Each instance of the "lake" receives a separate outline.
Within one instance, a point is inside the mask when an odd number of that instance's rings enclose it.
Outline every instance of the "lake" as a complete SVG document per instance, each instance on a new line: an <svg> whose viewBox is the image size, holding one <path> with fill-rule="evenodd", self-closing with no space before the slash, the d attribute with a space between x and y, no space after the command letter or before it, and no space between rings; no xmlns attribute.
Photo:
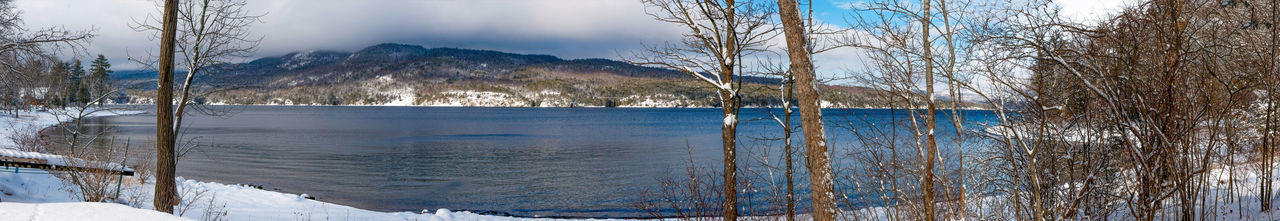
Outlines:
<svg viewBox="0 0 1280 221"><path fill-rule="evenodd" d="M659 187L661 177L681 174L692 156L698 166L719 167L721 158L720 129L723 120L720 109L541 108L231 106L220 107L231 112L224 116L190 115L183 129L183 140L192 139L203 146L181 157L177 173L184 178L233 184L253 184L288 193L306 193L323 201L380 211L418 211L445 208L456 210L491 211L521 216L629 217L646 216L632 205L645 199L640 192ZM154 114L94 118L89 127L110 128L110 135L134 141L134 151L153 150ZM826 110L830 142L837 153L858 146L848 131L834 125L848 124L847 119L866 119L870 122L888 122L891 116L907 116L900 111L866 109L862 110ZM740 148L777 143L754 139L779 133L781 127L771 120L753 120L768 117L767 109L743 109L740 114ZM965 111L966 117L981 122L992 121L990 111ZM939 124L951 125L940 116ZM801 140L796 138L797 148L802 148ZM941 129L944 134L955 130Z"/></svg>

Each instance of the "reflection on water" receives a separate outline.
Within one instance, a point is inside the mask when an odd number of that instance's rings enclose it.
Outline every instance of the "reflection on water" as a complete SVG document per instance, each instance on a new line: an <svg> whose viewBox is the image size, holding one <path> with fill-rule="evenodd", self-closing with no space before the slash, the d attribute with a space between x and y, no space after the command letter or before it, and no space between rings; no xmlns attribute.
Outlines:
<svg viewBox="0 0 1280 221"><path fill-rule="evenodd" d="M227 117L189 116L183 130L186 139L197 138L205 146L180 159L178 175L197 180L260 185L285 192L307 193L324 201L383 211L419 211L439 208L506 212L517 215L615 217L644 216L631 206L642 199L640 191L659 186L658 178L685 167L690 152L702 167L720 164L719 128L722 122L720 109L617 109L583 108L574 109L376 107L280 107L248 106ZM134 140L136 150L151 150L137 141L154 140L154 114L95 118L90 127L113 127L113 135ZM780 130L772 120L742 122L740 137L760 135ZM835 127L829 129L835 149L846 148L852 141ZM875 119L891 116L884 110L855 110L848 113ZM743 109L740 119L747 120L769 116L760 109ZM838 116L846 112L832 110L826 116Z"/></svg>

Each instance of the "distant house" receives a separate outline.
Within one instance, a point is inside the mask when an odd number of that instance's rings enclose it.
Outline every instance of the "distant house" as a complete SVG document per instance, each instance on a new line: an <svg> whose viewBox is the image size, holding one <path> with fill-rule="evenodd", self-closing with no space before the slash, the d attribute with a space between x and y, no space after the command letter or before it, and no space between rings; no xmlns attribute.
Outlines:
<svg viewBox="0 0 1280 221"><path fill-rule="evenodd" d="M47 104L46 99L46 95L49 91L49 87L33 87L31 88L21 88L19 92L19 96L22 100L25 105L32 106L44 106Z"/></svg>

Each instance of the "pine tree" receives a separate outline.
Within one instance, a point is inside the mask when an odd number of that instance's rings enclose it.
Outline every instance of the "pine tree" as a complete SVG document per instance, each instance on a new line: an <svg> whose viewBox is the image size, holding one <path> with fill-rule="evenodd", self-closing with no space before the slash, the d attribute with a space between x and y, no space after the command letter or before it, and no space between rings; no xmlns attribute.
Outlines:
<svg viewBox="0 0 1280 221"><path fill-rule="evenodd" d="M83 79L85 71L80 61L75 59L73 62L70 62L69 72L67 75L70 83L66 91L68 99L68 103L83 103L88 101L88 93L83 84Z"/></svg>
<svg viewBox="0 0 1280 221"><path fill-rule="evenodd" d="M68 75L70 71L70 63L55 60L53 65L50 70L48 86L48 91L45 98L53 105L60 106L65 106L68 100L68 94L67 89L69 86L68 82L69 78Z"/></svg>
<svg viewBox="0 0 1280 221"><path fill-rule="evenodd" d="M96 98L104 96L111 91L111 86L109 80L109 74L113 72L110 68L110 63L103 55L99 54L95 60L91 63L90 74L90 86L91 98Z"/></svg>

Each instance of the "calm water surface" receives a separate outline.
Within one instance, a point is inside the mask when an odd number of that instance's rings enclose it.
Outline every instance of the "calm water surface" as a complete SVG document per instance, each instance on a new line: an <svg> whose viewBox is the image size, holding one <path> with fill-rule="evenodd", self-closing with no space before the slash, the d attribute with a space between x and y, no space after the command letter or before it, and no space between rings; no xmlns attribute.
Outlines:
<svg viewBox="0 0 1280 221"><path fill-rule="evenodd" d="M184 156L179 163L178 176L205 181L262 185L271 190L308 194L328 202L381 211L418 211L445 208L457 210L494 211L523 216L629 217L646 216L631 205L644 199L639 192L659 186L658 178L683 170L690 157L705 166L719 165L721 151L719 128L723 121L720 109L488 108L232 106L230 115L219 117L192 115L183 129L184 136L206 146ZM150 150L143 143L154 140L154 114L94 118L93 127L109 128L116 137L133 139L135 149ZM887 121L892 114L886 110L827 110L828 130L837 152L853 143L844 131L831 125L850 117ZM780 130L776 122L748 120L769 116L764 109L743 109L739 135L743 140ZM989 112L970 111L970 118L990 120Z"/></svg>

